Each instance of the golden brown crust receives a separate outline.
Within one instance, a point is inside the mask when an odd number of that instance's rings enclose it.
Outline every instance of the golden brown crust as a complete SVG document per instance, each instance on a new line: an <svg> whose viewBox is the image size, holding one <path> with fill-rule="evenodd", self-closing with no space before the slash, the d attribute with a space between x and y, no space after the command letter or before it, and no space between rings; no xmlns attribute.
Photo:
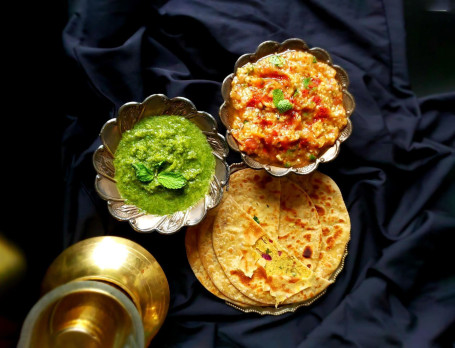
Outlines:
<svg viewBox="0 0 455 348"><path fill-rule="evenodd" d="M310 286L313 278L313 272L302 265L290 254L286 255L285 261L294 260L292 268L296 274L286 273L286 269L281 272L275 263L282 260L273 260L258 251L260 239L264 238L268 244L268 248L275 249L269 253L276 255L283 252L280 245L269 235L265 231L258 223L241 208L230 195L220 208L213 227L213 246L220 264L231 283L245 295L257 301L272 305L277 305L293 295ZM303 274L300 278L297 273Z"/></svg>
<svg viewBox="0 0 455 348"><path fill-rule="evenodd" d="M212 239L213 224L219 207L217 207L215 211L211 210L199 229L198 248L201 262L210 279L217 289L229 300L234 301L248 305L261 305L261 303L251 299L242 294L229 280L226 276L220 264L219 263L213 248Z"/></svg>
<svg viewBox="0 0 455 348"><path fill-rule="evenodd" d="M229 184L229 189L240 207L252 217L256 217L256 221L259 221L261 226L265 231L273 236L277 235L279 223L280 197L281 188L279 179L275 178L263 170L244 169L231 174Z"/></svg>
<svg viewBox="0 0 455 348"><path fill-rule="evenodd" d="M280 222L279 226L278 239L280 243L306 266L312 270L316 270L319 260L319 251L322 232L318 214L314 205L310 198L303 189L293 182L286 178L282 178L281 183Z"/></svg>
<svg viewBox="0 0 455 348"><path fill-rule="evenodd" d="M338 187L332 179L318 171L306 176L293 175L289 178L275 178L263 171L245 169L232 174L229 192L225 194L219 206L209 212L206 218L199 225L188 228L185 240L188 259L195 275L207 290L220 298L242 307L279 305L301 303L321 294L334 281L330 277L340 264L350 237L350 224L349 215Z"/></svg>
<svg viewBox="0 0 455 348"><path fill-rule="evenodd" d="M350 238L350 230L351 228L349 214L346 207L340 190L336 183L328 176L322 173L316 171L306 176L300 176L294 175L290 178L300 185L308 194L317 209L322 230L321 248L319 258L319 264L316 270L317 275L327 279L329 278L339 265L345 252L346 246Z"/></svg>

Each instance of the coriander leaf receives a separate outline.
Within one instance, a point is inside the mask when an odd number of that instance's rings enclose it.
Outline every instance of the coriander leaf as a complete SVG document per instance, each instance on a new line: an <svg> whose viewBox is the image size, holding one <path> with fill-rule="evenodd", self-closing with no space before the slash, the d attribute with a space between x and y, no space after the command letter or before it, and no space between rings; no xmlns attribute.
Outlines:
<svg viewBox="0 0 455 348"><path fill-rule="evenodd" d="M260 222L257 216L254 216L253 219L256 223L260 224Z"/></svg>
<svg viewBox="0 0 455 348"><path fill-rule="evenodd" d="M140 162L136 163L132 164L132 165L135 170L136 176L138 180L145 183L148 182L152 181L155 175L155 173L144 164Z"/></svg>
<svg viewBox="0 0 455 348"><path fill-rule="evenodd" d="M311 62L316 63L317 63L317 61L316 57L313 56L313 61Z"/></svg>
<svg viewBox="0 0 455 348"><path fill-rule="evenodd" d="M185 178L181 173L175 172L162 172L158 174L157 179L160 184L164 187L170 189L178 189L182 188L187 184L187 180Z"/></svg>
<svg viewBox="0 0 455 348"><path fill-rule="evenodd" d="M316 155L315 157L312 153L311 155L310 153L309 158L312 162L313 161L316 159Z"/></svg>
<svg viewBox="0 0 455 348"><path fill-rule="evenodd" d="M309 83L311 82L311 78L310 77L306 77L305 79L304 77L303 84L304 82L304 87L305 89L309 89Z"/></svg>
<svg viewBox="0 0 455 348"><path fill-rule="evenodd" d="M278 55L274 55L270 57L269 60L272 64L278 67L282 67L284 64L284 59L280 56Z"/></svg>
<svg viewBox="0 0 455 348"><path fill-rule="evenodd" d="M282 113L286 112L287 111L292 109L293 108L293 104L288 100L286 99L282 99L284 100L279 101L277 105L276 106L279 112Z"/></svg>

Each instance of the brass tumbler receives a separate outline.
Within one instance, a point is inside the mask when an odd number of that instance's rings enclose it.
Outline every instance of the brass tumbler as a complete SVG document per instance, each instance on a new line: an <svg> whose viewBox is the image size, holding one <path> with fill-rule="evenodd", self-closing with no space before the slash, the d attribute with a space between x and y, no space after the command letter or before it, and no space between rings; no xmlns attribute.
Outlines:
<svg viewBox="0 0 455 348"><path fill-rule="evenodd" d="M107 236L86 239L73 245L65 250L56 258L47 271L42 286L43 296L32 309L25 320L21 333L20 347L69 347L105 348L147 347L162 325L167 314L170 296L168 283L163 270L153 256L144 248L128 239Z"/></svg>

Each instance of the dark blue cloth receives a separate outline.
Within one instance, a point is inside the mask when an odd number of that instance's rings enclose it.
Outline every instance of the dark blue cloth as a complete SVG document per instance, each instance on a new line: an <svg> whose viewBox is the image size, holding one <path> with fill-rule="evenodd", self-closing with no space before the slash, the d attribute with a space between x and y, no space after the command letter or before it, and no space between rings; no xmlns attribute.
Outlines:
<svg viewBox="0 0 455 348"><path fill-rule="evenodd" d="M176 0L160 1L82 0L76 3L63 35L66 59L65 78L65 119L61 145L64 176L63 248L88 237L100 235L117 235L132 239L147 248L162 266L170 282L171 300L168 318L151 345L157 347L443 347L454 345L455 315L454 241L455 225L455 93L417 98L409 87L402 3L394 0L281 1L273 0ZM333 162L321 165L320 170L333 178L341 189L351 217L352 235L344 270L325 295L311 306L277 317L242 313L228 306L205 290L194 277L186 259L183 230L171 236L135 233L127 223L117 222L109 214L105 202L98 197L94 189L95 173L91 163L93 151L101 144L98 135L103 123L114 116L124 102L139 101L154 93L162 93L170 97L181 96L191 99L199 110L207 111L218 119L218 109L222 102L220 87L224 77L231 73L236 59L244 53L253 52L259 43L266 40L282 41L292 37L302 38L310 45L328 49L335 63L345 68L350 78L350 90L358 104L352 118L354 131ZM240 161L237 153L230 153L229 162Z"/></svg>

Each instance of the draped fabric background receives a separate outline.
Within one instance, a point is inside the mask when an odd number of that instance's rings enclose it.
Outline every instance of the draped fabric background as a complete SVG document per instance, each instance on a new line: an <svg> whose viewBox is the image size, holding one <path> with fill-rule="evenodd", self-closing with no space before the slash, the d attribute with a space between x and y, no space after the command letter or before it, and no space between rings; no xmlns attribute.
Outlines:
<svg viewBox="0 0 455 348"><path fill-rule="evenodd" d="M402 5L400 1L374 0L277 1L273 0L163 0L159 1L81 0L76 3L63 33L65 60L65 109L61 146L64 203L62 209L62 250L80 240L97 235L116 235L132 239L147 248L162 266L170 284L171 302L167 321L151 344L155 347L453 347L455 323L455 285L453 253L455 226L455 92L417 99L409 87ZM329 50L335 64L345 67L351 82L349 90L355 97L357 106L352 118L354 131L334 161L320 166L320 170L334 179L341 189L351 217L352 228L345 268L326 294L312 305L278 317L242 313L228 306L207 292L194 277L186 259L183 230L173 235L136 234L127 223L115 221L109 214L105 202L98 197L94 189L95 172L91 163L93 151L101 144L98 135L103 123L115 116L118 109L125 102L142 100L150 94L163 93L169 97L182 96L191 99L198 109L209 112L218 119L218 109L222 102L220 87L225 76L231 73L236 59L242 54L254 51L259 43L266 40L282 41L292 37L302 38L312 47L317 46ZM229 163L239 161L239 156L231 151Z"/></svg>

